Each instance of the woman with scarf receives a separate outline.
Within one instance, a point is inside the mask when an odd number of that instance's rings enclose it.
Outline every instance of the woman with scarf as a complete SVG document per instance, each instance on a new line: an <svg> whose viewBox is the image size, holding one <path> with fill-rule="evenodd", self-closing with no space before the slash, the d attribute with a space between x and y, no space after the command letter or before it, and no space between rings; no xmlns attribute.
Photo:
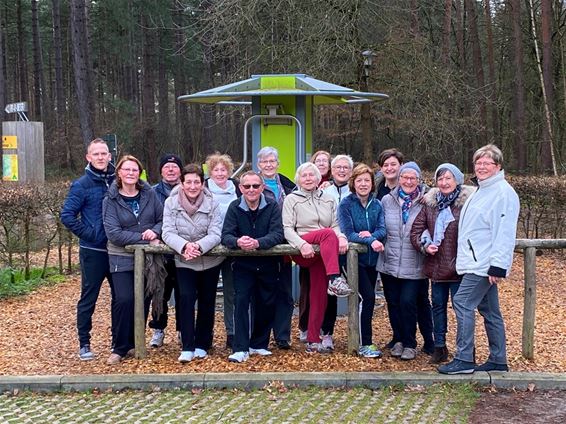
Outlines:
<svg viewBox="0 0 566 424"><path fill-rule="evenodd" d="M179 310L182 351L178 359L181 363L189 362L195 358L202 359L207 357L207 351L212 347L216 292L216 288L223 257L201 256L221 242L222 216L220 207L204 184L204 173L198 165L189 164L181 171L181 183L174 188L166 201L163 216L163 240L177 253L175 259L179 292ZM198 313L195 321L195 304L198 300Z"/></svg>
<svg viewBox="0 0 566 424"><path fill-rule="evenodd" d="M413 247L425 255L423 273L432 280L432 304L435 348L430 362L436 364L447 361L448 357L448 350L446 346L447 320L447 307L449 296L453 299L458 289L461 279L455 268L457 248L459 215L465 202L476 189L472 187L463 185L464 175L454 164L444 163L437 167L435 174L436 187L427 192L423 199L424 206L414 221L411 231L411 240Z"/></svg>
<svg viewBox="0 0 566 424"><path fill-rule="evenodd" d="M226 154L215 153L208 156L206 160L207 169L210 177L205 181L205 187L209 190L212 195L214 200L218 202L223 222L230 203L241 195L238 181L230 176L233 172L234 168L233 162L230 156ZM232 268L231 267L232 261L227 260L223 262L221 269L222 276L222 280L224 320L227 338L226 341L226 347L231 350L235 331L234 322L234 303L235 297Z"/></svg>
<svg viewBox="0 0 566 424"><path fill-rule="evenodd" d="M412 225L423 206L421 200L425 193L425 185L420 183L421 177L421 170L415 162L408 162L400 167L398 185L388 194L383 197L382 202L384 212L386 231L386 239L384 252L379 255L376 268L381 274L391 327L393 332L393 346L390 352L393 357L399 357L404 360L411 360L415 359L417 352L416 348L417 344L416 338L417 316L419 298L428 298L428 281L422 271L424 259L424 255L413 248L410 238ZM423 315L422 322L419 322L425 343L432 338L432 317L429 303L427 301L428 309L422 311Z"/></svg>

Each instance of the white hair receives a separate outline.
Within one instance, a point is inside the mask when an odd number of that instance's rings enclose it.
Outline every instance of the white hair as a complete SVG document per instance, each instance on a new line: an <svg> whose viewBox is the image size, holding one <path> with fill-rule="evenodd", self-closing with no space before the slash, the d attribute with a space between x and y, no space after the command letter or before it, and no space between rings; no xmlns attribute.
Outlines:
<svg viewBox="0 0 566 424"><path fill-rule="evenodd" d="M353 160L350 155L340 154L334 157L331 162L331 167L334 167L337 162L341 160L345 160L348 162L350 169L352 169L354 165Z"/></svg>
<svg viewBox="0 0 566 424"><path fill-rule="evenodd" d="M260 161L272 155L274 156L278 163L279 161L278 156L278 152L276 148L269 146L265 146L267 147L264 147L258 151L257 156L258 161Z"/></svg>
<svg viewBox="0 0 566 424"><path fill-rule="evenodd" d="M307 170L312 170L314 173L317 180L317 185L319 184L322 178L319 170L314 163L310 162L305 162L298 167L296 171L295 178L295 182L298 186L299 184L299 179L302 173L306 171Z"/></svg>

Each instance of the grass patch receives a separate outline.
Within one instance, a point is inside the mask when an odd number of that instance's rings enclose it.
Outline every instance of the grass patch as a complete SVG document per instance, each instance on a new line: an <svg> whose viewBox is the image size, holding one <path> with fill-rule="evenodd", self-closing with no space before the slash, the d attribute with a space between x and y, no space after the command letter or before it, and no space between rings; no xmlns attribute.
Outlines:
<svg viewBox="0 0 566 424"><path fill-rule="evenodd" d="M21 270L7 269L9 268L0 269L0 299L24 295L28 294L40 287L45 286L51 286L61 282L65 281L66 276L59 274L57 268L53 267L47 268L45 278L41 278L42 269L38 268L34 268L30 270L30 278L26 280L24 277L24 272Z"/></svg>

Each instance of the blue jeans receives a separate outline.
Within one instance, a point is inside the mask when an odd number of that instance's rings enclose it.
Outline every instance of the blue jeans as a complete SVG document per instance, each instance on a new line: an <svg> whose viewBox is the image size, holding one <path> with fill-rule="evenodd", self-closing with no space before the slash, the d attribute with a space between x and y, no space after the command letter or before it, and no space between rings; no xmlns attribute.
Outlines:
<svg viewBox="0 0 566 424"><path fill-rule="evenodd" d="M375 304L375 288L377 277L377 272L374 266L358 266L359 284L360 309L359 312L360 317L359 321L360 327L360 337L361 345L365 346L373 344L372 337L372 321Z"/></svg>
<svg viewBox="0 0 566 424"><path fill-rule="evenodd" d="M484 324L488 340L490 353L488 361L498 364L506 364L506 339L504 323L499 304L497 285L489 283L488 277L484 277L473 274L465 274L458 290L453 299L453 303L457 320L457 350L454 358L472 363L474 359L473 353L475 344L475 310L477 309L484 319Z"/></svg>
<svg viewBox="0 0 566 424"><path fill-rule="evenodd" d="M450 295L453 300L460 284L459 280L454 282L433 282L432 287L432 305L434 334L434 343L435 347L446 347L447 320L447 306L449 297Z"/></svg>

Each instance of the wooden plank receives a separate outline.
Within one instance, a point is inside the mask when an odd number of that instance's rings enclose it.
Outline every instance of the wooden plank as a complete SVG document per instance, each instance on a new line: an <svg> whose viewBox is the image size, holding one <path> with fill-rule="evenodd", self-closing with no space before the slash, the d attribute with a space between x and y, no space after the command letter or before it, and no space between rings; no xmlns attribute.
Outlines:
<svg viewBox="0 0 566 424"><path fill-rule="evenodd" d="M143 249L135 249L134 258L134 295L135 299L134 306L134 334L135 356L138 360L147 357L147 351L145 341L145 320L144 307L145 287L144 280L145 254Z"/></svg>
<svg viewBox="0 0 566 424"><path fill-rule="evenodd" d="M566 239L516 239L516 249L522 249L526 248L531 247L542 249L559 249L566 248Z"/></svg>
<svg viewBox="0 0 566 424"><path fill-rule="evenodd" d="M536 247L526 247L524 257L524 309L523 318L522 341L522 354L525 359L534 359L534 338L535 320L536 298Z"/></svg>

